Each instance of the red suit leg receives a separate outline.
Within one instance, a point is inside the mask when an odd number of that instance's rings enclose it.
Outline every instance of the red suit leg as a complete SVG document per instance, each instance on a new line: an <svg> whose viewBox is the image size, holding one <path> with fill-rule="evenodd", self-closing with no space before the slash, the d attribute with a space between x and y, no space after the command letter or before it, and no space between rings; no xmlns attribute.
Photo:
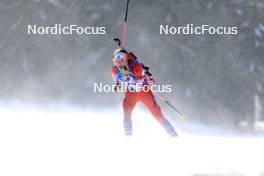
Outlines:
<svg viewBox="0 0 264 176"><path fill-rule="evenodd" d="M154 97L152 91L144 92L143 91L139 93L142 94L139 97L140 101L145 105L155 118L163 127L170 135L175 136L177 135L175 131L173 126L171 124L164 116L161 111L160 107L157 103Z"/></svg>
<svg viewBox="0 0 264 176"><path fill-rule="evenodd" d="M124 114L123 119L123 124L126 136L127 135L132 135L132 122L131 118L132 112L137 102L137 98L135 94L136 93L131 92L127 92L126 91L125 96L123 100L123 110Z"/></svg>

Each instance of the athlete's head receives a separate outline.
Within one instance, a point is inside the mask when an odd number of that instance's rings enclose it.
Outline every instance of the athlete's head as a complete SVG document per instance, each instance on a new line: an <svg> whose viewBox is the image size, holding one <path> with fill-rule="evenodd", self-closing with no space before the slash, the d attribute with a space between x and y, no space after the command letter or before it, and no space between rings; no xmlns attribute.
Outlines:
<svg viewBox="0 0 264 176"><path fill-rule="evenodd" d="M122 49L117 49L116 51L115 49L114 56L113 60L115 64L116 65L119 67L126 66L127 64L128 58L128 54L126 50Z"/></svg>

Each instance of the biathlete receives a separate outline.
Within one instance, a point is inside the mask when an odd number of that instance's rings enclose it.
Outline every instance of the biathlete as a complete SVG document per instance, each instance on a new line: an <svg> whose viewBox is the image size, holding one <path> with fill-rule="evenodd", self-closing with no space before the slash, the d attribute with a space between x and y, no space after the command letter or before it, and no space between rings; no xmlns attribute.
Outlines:
<svg viewBox="0 0 264 176"><path fill-rule="evenodd" d="M166 119L161 111L160 107L156 101L148 83L150 81L154 81L150 74L147 67L137 61L137 59L133 53L128 52L124 49L117 49L114 53L114 59L113 57L114 65L112 68L112 76L116 84L116 90L121 87L125 87L125 92L123 102L123 124L126 137L132 135L132 124L131 115L134 108L137 102L142 102L147 108L158 122L159 122L169 135L174 137L178 135L177 134L174 128L170 122Z"/></svg>

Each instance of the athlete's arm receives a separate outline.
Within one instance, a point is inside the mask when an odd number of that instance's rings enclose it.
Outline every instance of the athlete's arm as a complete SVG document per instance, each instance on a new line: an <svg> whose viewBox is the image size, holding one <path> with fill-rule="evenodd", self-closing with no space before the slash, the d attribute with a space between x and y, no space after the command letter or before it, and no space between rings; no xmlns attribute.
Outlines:
<svg viewBox="0 0 264 176"><path fill-rule="evenodd" d="M135 64L132 68L131 70L136 79L142 79L143 76L142 67L140 64Z"/></svg>

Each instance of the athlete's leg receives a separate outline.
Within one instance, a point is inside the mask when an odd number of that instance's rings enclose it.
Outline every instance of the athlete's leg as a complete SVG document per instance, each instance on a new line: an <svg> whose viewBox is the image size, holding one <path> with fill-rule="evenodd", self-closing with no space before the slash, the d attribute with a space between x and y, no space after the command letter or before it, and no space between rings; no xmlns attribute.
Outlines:
<svg viewBox="0 0 264 176"><path fill-rule="evenodd" d="M165 118L161 111L160 107L156 101L151 91L147 91L149 92L142 92L140 97L140 101L146 106L155 118L163 127L167 132L169 135L173 136L177 136L177 134L174 129L174 128L170 122Z"/></svg>
<svg viewBox="0 0 264 176"><path fill-rule="evenodd" d="M125 135L129 136L132 135L132 122L131 118L132 112L137 102L136 98L133 92L127 92L126 91L125 96L123 100L123 110L124 114L123 119L123 124L125 132Z"/></svg>

